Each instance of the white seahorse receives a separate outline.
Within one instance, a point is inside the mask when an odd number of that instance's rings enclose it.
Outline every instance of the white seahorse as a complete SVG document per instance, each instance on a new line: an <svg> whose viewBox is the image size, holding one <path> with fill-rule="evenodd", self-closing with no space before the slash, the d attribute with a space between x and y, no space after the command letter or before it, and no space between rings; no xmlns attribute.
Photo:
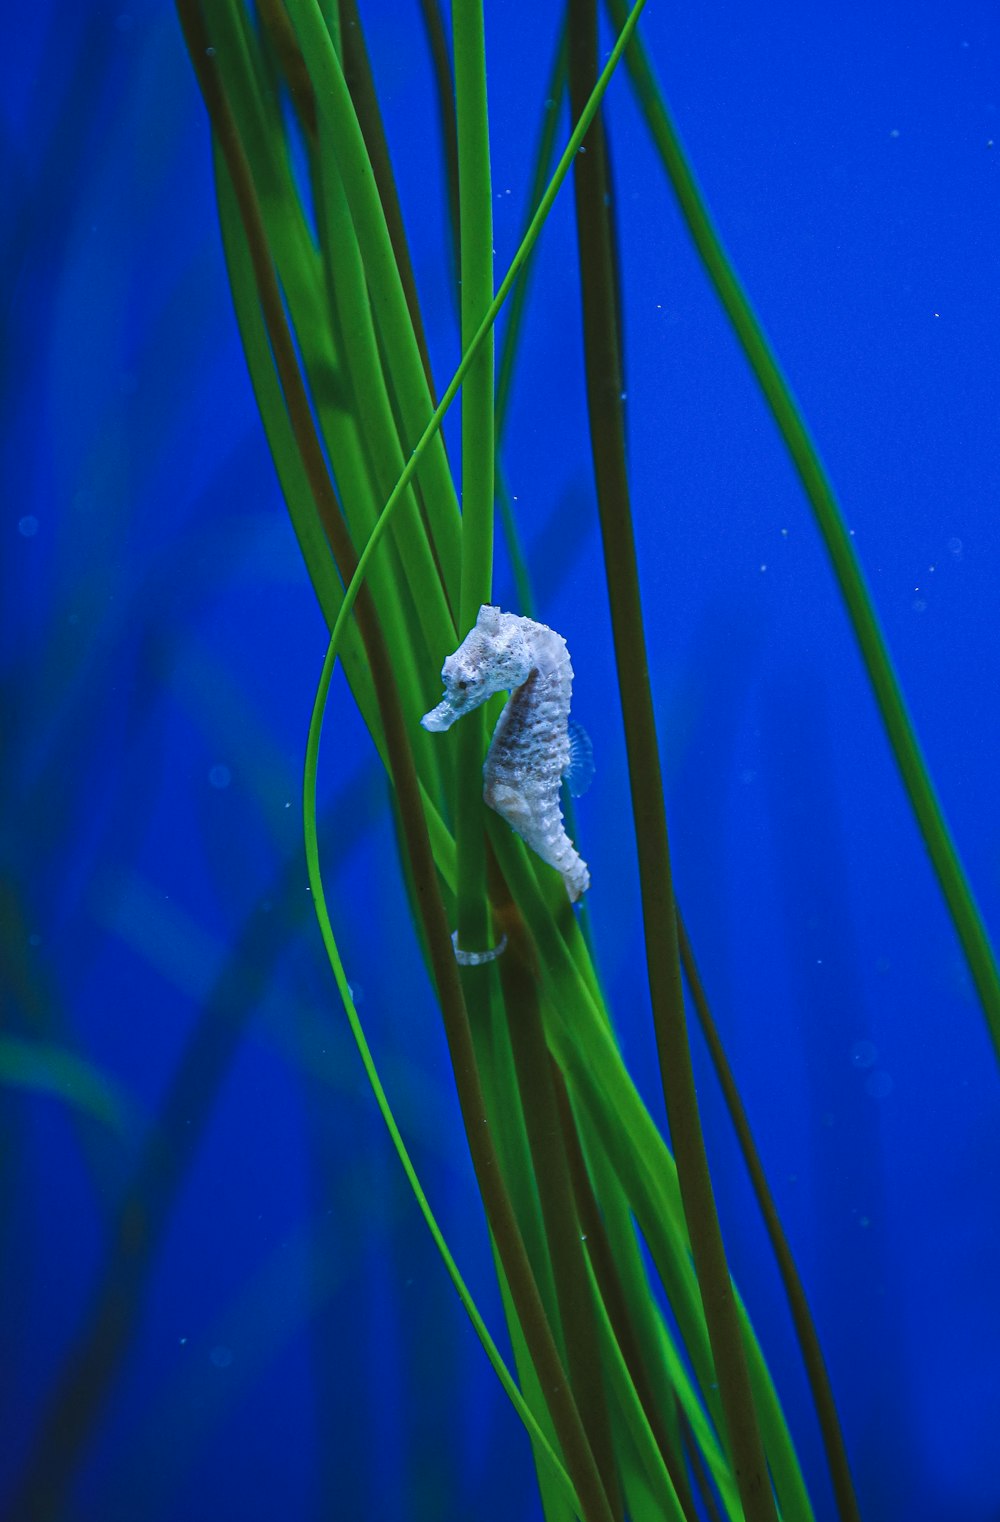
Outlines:
<svg viewBox="0 0 1000 1522"><path fill-rule="evenodd" d="M565 777L573 792L581 792L593 769L589 742L583 731L569 721L573 672L565 639L547 626L484 604L471 631L443 666L444 698L420 720L428 731L443 731L498 691L512 693L500 716L484 763L484 796L486 803L504 818L533 851L562 874L570 901L575 902L590 885L590 872L566 833L560 801L560 784Z"/></svg>

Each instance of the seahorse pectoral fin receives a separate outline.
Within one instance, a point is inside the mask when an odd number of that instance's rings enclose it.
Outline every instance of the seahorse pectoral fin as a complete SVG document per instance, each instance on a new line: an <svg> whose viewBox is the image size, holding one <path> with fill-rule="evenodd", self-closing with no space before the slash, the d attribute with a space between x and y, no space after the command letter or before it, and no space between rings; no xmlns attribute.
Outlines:
<svg viewBox="0 0 1000 1522"><path fill-rule="evenodd" d="M592 743L584 727L572 719L568 721L568 733L570 749L568 765L563 774L563 780L571 796L578 797L588 790L593 780L595 771Z"/></svg>

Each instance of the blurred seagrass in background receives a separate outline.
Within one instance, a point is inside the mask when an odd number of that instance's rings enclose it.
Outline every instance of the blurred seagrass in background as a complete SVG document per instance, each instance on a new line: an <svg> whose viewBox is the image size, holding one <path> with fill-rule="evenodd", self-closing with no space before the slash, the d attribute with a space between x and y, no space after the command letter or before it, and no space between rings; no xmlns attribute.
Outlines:
<svg viewBox="0 0 1000 1522"><path fill-rule="evenodd" d="M1000 988L987 928L999 911L992 622L997 467L985 375L997 306L989 59L997 60L996 18L928 8L902 52L889 9L827 20L573 0L518 17L478 3L179 0L176 8L43 7L9 59L3 445L7 476L2 899L3 1514L16 1518L336 1516L631 1519L990 1518L1000 1503L994 1463L996 1073ZM482 763L499 698L439 737L418 724L440 695L440 669L487 602L545 621L567 637L598 779L568 820L594 879L582 906L482 801ZM661 90L666 80L708 193L702 193ZM460 967L453 945L501 955ZM961 250L939 232L960 218Z"/></svg>

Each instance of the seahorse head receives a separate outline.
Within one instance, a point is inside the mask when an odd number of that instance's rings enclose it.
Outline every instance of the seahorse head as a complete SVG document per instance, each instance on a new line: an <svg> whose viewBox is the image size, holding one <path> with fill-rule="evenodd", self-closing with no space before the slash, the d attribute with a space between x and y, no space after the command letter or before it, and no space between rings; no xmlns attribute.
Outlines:
<svg viewBox="0 0 1000 1522"><path fill-rule="evenodd" d="M533 665L527 632L531 622L516 615L504 613L498 608L484 605L480 609L475 625L455 652L446 658L442 670L445 691L442 701L421 719L422 726L434 732L448 729L457 719L478 706L495 693L516 688L527 680Z"/></svg>

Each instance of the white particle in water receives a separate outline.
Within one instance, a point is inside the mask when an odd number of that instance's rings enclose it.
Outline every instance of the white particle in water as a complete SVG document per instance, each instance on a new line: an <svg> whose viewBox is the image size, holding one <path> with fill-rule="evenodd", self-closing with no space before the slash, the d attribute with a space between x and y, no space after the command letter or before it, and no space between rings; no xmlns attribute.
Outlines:
<svg viewBox="0 0 1000 1522"><path fill-rule="evenodd" d="M850 1058L852 1066L859 1069L867 1069L873 1067L878 1057L878 1052L874 1043L867 1039L858 1039L850 1047Z"/></svg>

